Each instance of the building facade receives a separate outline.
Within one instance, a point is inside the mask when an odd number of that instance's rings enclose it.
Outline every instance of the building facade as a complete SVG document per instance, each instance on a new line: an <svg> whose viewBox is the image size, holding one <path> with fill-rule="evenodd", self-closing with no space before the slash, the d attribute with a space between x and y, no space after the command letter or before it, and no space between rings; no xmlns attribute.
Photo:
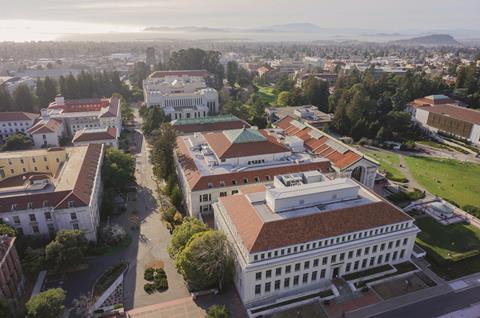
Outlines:
<svg viewBox="0 0 480 318"><path fill-rule="evenodd" d="M35 121L39 116L38 114L23 112L0 112L0 140L4 140L8 137L18 132L23 133L27 133L28 128L32 127Z"/></svg>
<svg viewBox="0 0 480 318"><path fill-rule="evenodd" d="M15 237L10 237L6 235L0 235L0 298L9 299L13 299L19 301L21 297L24 283L24 276L22 271L21 264L15 245Z"/></svg>
<svg viewBox="0 0 480 318"><path fill-rule="evenodd" d="M197 118L201 118L218 113L219 109L218 93L215 89L207 87L205 77L209 74L205 71L200 70L198 71L184 71L154 72L144 81L143 86L146 107L160 107L171 120Z"/></svg>
<svg viewBox="0 0 480 318"><path fill-rule="evenodd" d="M118 148L118 133L116 128L109 127L111 128L93 129L86 129L79 131L78 130L72 140L74 146L84 146L90 144L102 144L116 148Z"/></svg>
<svg viewBox="0 0 480 318"><path fill-rule="evenodd" d="M414 220L397 208L384 200L359 183L349 178L342 178L331 180L317 171L277 176L272 185L264 189L222 198L213 204L215 226L226 234L234 253L236 261L236 273L234 280L240 298L252 317L256 308L267 306L298 295L305 295L323 290L332 285L332 279L339 278L344 275L388 264L396 264L409 261L417 234L419 230L414 224Z"/></svg>
<svg viewBox="0 0 480 318"><path fill-rule="evenodd" d="M54 119L50 118L46 110L43 109L41 113L41 117L37 119L34 125L27 130L27 132L32 138L34 144L36 148L56 147L60 146L60 140L65 134L64 122L58 119Z"/></svg>
<svg viewBox="0 0 480 318"><path fill-rule="evenodd" d="M15 228L20 235L41 235L53 237L58 230L67 229L78 229L84 232L88 240L96 241L99 222L99 207L102 190L101 171L104 149L102 144L92 144L87 146L68 148L54 148L16 152L9 152L0 154L0 216L3 222Z"/></svg>

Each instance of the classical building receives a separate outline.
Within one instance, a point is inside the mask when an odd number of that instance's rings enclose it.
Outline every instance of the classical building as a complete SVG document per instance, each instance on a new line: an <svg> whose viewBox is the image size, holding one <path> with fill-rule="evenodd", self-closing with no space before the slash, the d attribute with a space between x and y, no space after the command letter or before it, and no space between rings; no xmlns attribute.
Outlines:
<svg viewBox="0 0 480 318"><path fill-rule="evenodd" d="M417 99L410 103L408 109L412 116L412 118L422 125L426 129L434 133L439 132L450 134L470 142L480 147L480 110L472 109L462 106L460 102L451 99L444 95L432 95Z"/></svg>
<svg viewBox="0 0 480 318"><path fill-rule="evenodd" d="M53 236L56 231L63 229L78 229L83 231L88 239L94 242L97 238L97 228L99 224L99 205L102 191L101 180L101 170L104 148L102 144L93 144L86 146L67 148L54 148L0 153L0 215L2 222L10 225L15 228L20 235L46 235Z"/></svg>
<svg viewBox="0 0 480 318"><path fill-rule="evenodd" d="M291 116L286 116L273 125L282 129L285 135L298 138L302 141L305 148L309 153L329 160L338 177L350 177L355 179L370 188L373 188L377 169L378 169L378 163L369 158L355 149L347 145L335 138L316 128L303 120L297 119Z"/></svg>
<svg viewBox="0 0 480 318"><path fill-rule="evenodd" d="M195 118L202 118L219 112L218 92L212 88L208 88L205 79L208 75L208 72L201 70L192 70L190 71L161 71L152 73L143 83L145 103L148 107L159 107L164 111L165 115L170 116L171 120Z"/></svg>
<svg viewBox="0 0 480 318"><path fill-rule="evenodd" d="M122 123L120 101L118 97L91 99L66 100L61 96L57 96L54 102L51 103L46 110L42 110L42 117L59 120L63 123L67 135L72 137L75 136L76 132L91 129L95 129L116 128L117 132L120 132L122 128Z"/></svg>
<svg viewBox="0 0 480 318"><path fill-rule="evenodd" d="M33 125L35 121L40 115L32 113L24 112L0 112L0 140L5 140L9 136L19 132L23 133L27 133L27 130Z"/></svg>
<svg viewBox="0 0 480 318"><path fill-rule="evenodd" d="M0 298L9 299L13 299L19 301L21 297L24 283L24 278L19 257L15 247L15 237L10 237L6 235L0 235Z"/></svg>
<svg viewBox="0 0 480 318"><path fill-rule="evenodd" d="M330 172L330 162L326 159L317 157L304 151L303 141L296 137L285 136L281 129L271 129L259 130L254 128L237 129L195 134L178 137L175 160L179 182L184 196L185 204L190 215L198 216L202 213L211 215L212 209L211 205L221 197L237 194L241 188L253 184L272 183L275 175L313 170L318 170L326 173Z"/></svg>
<svg viewBox="0 0 480 318"><path fill-rule="evenodd" d="M388 264L392 265L410 260L416 236L419 231L412 218L359 183L349 178L330 179L318 171L307 172L275 176L273 184L256 188L237 195L221 197L213 206L215 226L225 233L232 246L236 260L236 271L234 282L239 295L251 317L255 317L256 309L299 296L308 296L330 287L333 279L345 275Z"/></svg>

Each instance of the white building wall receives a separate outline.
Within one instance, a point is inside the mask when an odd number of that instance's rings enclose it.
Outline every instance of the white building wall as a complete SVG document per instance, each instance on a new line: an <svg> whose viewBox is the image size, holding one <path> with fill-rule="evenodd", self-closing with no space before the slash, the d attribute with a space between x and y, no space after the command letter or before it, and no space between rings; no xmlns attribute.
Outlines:
<svg viewBox="0 0 480 318"><path fill-rule="evenodd" d="M478 146L480 146L480 125L474 124L472 128L471 134L469 138L469 141Z"/></svg>
<svg viewBox="0 0 480 318"><path fill-rule="evenodd" d="M51 132L53 133L36 134L32 135L32 137L35 147L39 148L49 146L59 146L59 137L61 136L56 133Z"/></svg>
<svg viewBox="0 0 480 318"><path fill-rule="evenodd" d="M26 133L27 130L31 127L32 127L34 120L20 120L22 121L17 121L1 122L0 125L0 139L4 139L11 135L16 134L14 133L21 132Z"/></svg>

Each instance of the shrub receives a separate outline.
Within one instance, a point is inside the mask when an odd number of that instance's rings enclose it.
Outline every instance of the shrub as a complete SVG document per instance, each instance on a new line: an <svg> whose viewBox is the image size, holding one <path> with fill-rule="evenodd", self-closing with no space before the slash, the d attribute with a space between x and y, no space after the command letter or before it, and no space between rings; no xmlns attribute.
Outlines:
<svg viewBox="0 0 480 318"><path fill-rule="evenodd" d="M174 206L178 208L181 205L182 201L182 194L178 186L179 185L175 185L169 197L171 202Z"/></svg>
<svg viewBox="0 0 480 318"><path fill-rule="evenodd" d="M230 317L230 313L226 306L224 305L213 305L208 308L206 318L228 318Z"/></svg>
<svg viewBox="0 0 480 318"><path fill-rule="evenodd" d="M147 268L144 273L144 279L147 281L153 281L154 277L155 269L153 268Z"/></svg>
<svg viewBox="0 0 480 318"><path fill-rule="evenodd" d="M163 221L167 222L168 223L173 224L174 222L175 215L177 211L176 208L172 207L171 207L164 210L161 216Z"/></svg>
<svg viewBox="0 0 480 318"><path fill-rule="evenodd" d="M108 225L103 227L101 231L101 237L104 242L108 245L113 246L118 244L124 240L126 238L127 234L124 228L121 226L117 224L112 224L114 225Z"/></svg>
<svg viewBox="0 0 480 318"><path fill-rule="evenodd" d="M0 235L4 235L5 234L9 236L10 237L15 237L16 235L17 234L15 229L9 225L7 224L0 224Z"/></svg>
<svg viewBox="0 0 480 318"><path fill-rule="evenodd" d="M145 284L144 287L145 292L149 293L150 294L156 291L162 292L168 289L168 284L167 277L165 271L161 268L147 268L145 271L144 275L144 279L150 282L150 283Z"/></svg>

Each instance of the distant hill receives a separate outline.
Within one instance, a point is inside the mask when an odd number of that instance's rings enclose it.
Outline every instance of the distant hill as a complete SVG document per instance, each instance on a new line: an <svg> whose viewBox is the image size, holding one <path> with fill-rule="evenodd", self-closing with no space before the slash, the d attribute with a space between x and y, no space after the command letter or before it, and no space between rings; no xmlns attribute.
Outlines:
<svg viewBox="0 0 480 318"><path fill-rule="evenodd" d="M323 31L323 29L317 25L309 23L292 23L288 24L281 24L261 27L247 30L250 32L280 32L291 33L295 32L310 33L315 33Z"/></svg>
<svg viewBox="0 0 480 318"><path fill-rule="evenodd" d="M446 34L434 34L430 35L422 36L408 39L392 41L388 43L415 46L462 46L462 44L456 40L450 35Z"/></svg>

